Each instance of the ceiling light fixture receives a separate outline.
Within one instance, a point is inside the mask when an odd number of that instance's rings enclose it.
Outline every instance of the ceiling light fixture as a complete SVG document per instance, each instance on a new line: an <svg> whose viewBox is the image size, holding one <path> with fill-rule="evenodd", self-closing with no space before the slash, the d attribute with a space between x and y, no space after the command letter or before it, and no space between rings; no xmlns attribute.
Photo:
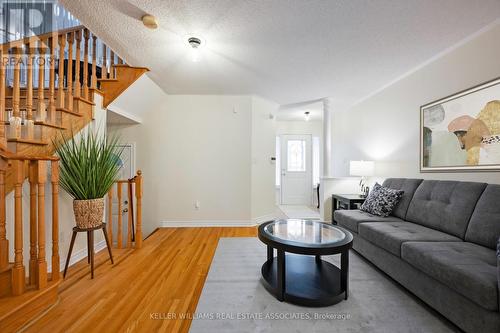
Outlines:
<svg viewBox="0 0 500 333"><path fill-rule="evenodd" d="M191 49L191 60L194 62L198 62L200 59L200 51L203 44L202 39L197 37L189 37L188 40L188 44L190 45Z"/></svg>
<svg viewBox="0 0 500 333"><path fill-rule="evenodd" d="M158 28L158 23L156 17L152 16L154 15L147 14L143 16L142 16L141 20L146 27L150 29L154 29Z"/></svg>
<svg viewBox="0 0 500 333"><path fill-rule="evenodd" d="M310 111L309 113L308 111L304 113L304 115L305 121L309 121L310 119Z"/></svg>

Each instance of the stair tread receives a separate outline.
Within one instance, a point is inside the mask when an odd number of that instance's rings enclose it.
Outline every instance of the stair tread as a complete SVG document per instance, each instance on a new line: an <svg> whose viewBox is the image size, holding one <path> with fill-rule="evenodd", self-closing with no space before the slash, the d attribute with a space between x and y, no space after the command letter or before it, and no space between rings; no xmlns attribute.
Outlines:
<svg viewBox="0 0 500 333"><path fill-rule="evenodd" d="M70 109L64 108L56 108L56 111L59 111L70 114L77 116L82 117L83 115L77 112L69 110Z"/></svg>
<svg viewBox="0 0 500 333"><path fill-rule="evenodd" d="M79 97L75 97L73 96L74 99L79 100L83 102L87 103L91 105L95 105L95 104L92 100L88 99L85 98L81 96Z"/></svg>
<svg viewBox="0 0 500 333"><path fill-rule="evenodd" d="M8 138L7 140L8 142L23 143L27 144L44 145L48 145L48 142L43 141L34 139L13 138L12 138Z"/></svg>
<svg viewBox="0 0 500 333"><path fill-rule="evenodd" d="M112 67L125 67L137 69L143 69L149 71L149 68L141 66L132 66L124 64L114 64L116 65L112 65Z"/></svg>
<svg viewBox="0 0 500 333"><path fill-rule="evenodd" d="M11 270L13 266L13 265L14 264L9 262L7 266L4 268L0 268L0 274L5 272Z"/></svg>
<svg viewBox="0 0 500 333"><path fill-rule="evenodd" d="M59 125L44 121L35 121L34 124L37 125L45 126L59 129L64 130L67 128Z"/></svg>
<svg viewBox="0 0 500 333"><path fill-rule="evenodd" d="M104 79L100 79L96 80L99 82L117 82L120 80L116 79L108 78L102 78Z"/></svg>

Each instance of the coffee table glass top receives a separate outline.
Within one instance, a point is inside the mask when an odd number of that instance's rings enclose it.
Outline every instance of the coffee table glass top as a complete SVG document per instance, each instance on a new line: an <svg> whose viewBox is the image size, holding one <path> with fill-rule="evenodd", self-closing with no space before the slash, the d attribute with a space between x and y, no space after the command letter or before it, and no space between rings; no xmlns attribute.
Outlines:
<svg viewBox="0 0 500 333"><path fill-rule="evenodd" d="M341 230L332 225L310 220L292 219L286 220L277 220L265 226L264 231L266 233L270 236L284 241L315 245L331 245L346 239L346 234Z"/></svg>

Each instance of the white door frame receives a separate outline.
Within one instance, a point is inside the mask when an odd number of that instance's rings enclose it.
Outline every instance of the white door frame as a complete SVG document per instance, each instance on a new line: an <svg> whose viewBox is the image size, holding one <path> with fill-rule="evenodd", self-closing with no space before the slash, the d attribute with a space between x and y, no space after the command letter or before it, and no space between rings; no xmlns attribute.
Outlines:
<svg viewBox="0 0 500 333"><path fill-rule="evenodd" d="M312 205L313 201L312 195L313 185L312 155L312 134L283 134L279 135L280 139L280 178L280 204L287 204L284 199L284 190L286 182L285 179L287 171L287 148L286 144L288 140L294 137L304 139L302 138L306 138L307 145L306 150L306 168L308 175L308 189L306 194L307 198L307 205Z"/></svg>

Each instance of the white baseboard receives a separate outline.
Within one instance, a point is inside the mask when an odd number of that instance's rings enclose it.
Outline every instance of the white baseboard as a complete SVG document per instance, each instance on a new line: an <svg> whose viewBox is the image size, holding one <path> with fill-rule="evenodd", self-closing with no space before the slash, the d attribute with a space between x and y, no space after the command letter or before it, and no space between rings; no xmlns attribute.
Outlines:
<svg viewBox="0 0 500 333"><path fill-rule="evenodd" d="M160 228L179 227L241 227L254 226L259 225L265 222L286 217L280 210L276 210L276 212L258 217L251 220L187 220L181 221L169 220L165 220L160 222Z"/></svg>
<svg viewBox="0 0 500 333"><path fill-rule="evenodd" d="M160 227L164 228L175 227L236 227L253 226L256 224L251 221L241 220L188 220L180 221L166 220L160 222Z"/></svg>
<svg viewBox="0 0 500 333"><path fill-rule="evenodd" d="M87 257L87 249L86 247L84 248L79 250L75 252L73 252L69 262L69 266L67 267L70 267L79 261ZM106 242L107 241L103 240L93 245L95 246L94 247L94 253L96 253L106 248ZM60 257L60 271L62 272L64 269L67 257ZM50 272L52 271L51 265L51 261L49 260L48 259L47 264L48 264L47 271Z"/></svg>

